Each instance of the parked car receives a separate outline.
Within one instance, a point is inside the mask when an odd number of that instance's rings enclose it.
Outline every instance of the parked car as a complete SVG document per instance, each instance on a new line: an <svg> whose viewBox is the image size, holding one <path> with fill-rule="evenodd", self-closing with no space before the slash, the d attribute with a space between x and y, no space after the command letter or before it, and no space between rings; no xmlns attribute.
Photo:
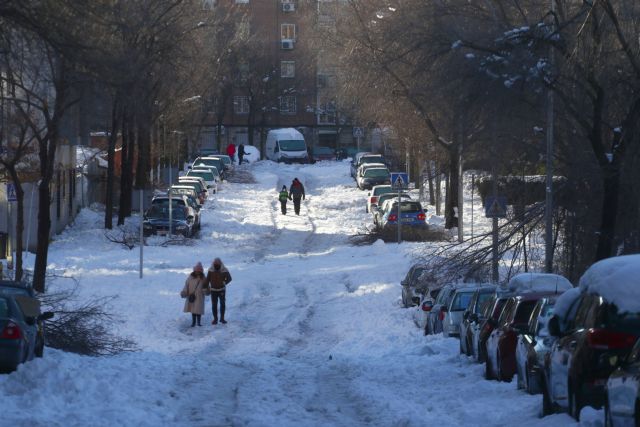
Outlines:
<svg viewBox="0 0 640 427"><path fill-rule="evenodd" d="M41 313L39 300L28 294L22 294L18 287L6 286L0 286L0 369L4 372L10 372L15 370L19 364L31 360L35 357L42 357L44 350L44 322L54 316L52 312Z"/></svg>
<svg viewBox="0 0 640 427"><path fill-rule="evenodd" d="M516 373L516 348L518 335L525 333L529 325L532 314L538 301L550 294L527 293L509 298L497 325L491 333L486 344L487 355L486 366L486 378L510 382Z"/></svg>
<svg viewBox="0 0 640 427"><path fill-rule="evenodd" d="M446 317L446 311L454 295L456 288L464 285L458 284L450 284L442 287L438 294L431 309L427 312L425 324L425 335L441 333L443 329L442 325Z"/></svg>
<svg viewBox="0 0 640 427"><path fill-rule="evenodd" d="M223 176L221 173L221 169L215 166L207 165L200 163L201 164L194 165L191 170L194 171L209 171L213 174L216 184L216 191L217 189L217 184L221 182L223 180Z"/></svg>
<svg viewBox="0 0 640 427"><path fill-rule="evenodd" d="M627 357L640 335L640 255L628 255L601 260L590 267L580 279L580 290L575 317L571 320L566 330L562 330L559 318L554 315L548 322L549 333L557 338L545 360L545 387L543 391L543 413L547 414L557 410L567 410L574 418L579 419L581 410L585 406L602 407L605 402L605 385L617 362Z"/></svg>
<svg viewBox="0 0 640 427"><path fill-rule="evenodd" d="M319 161L336 160L336 155L335 150L329 147L323 146L317 146L312 149L313 157L314 161Z"/></svg>
<svg viewBox="0 0 640 427"><path fill-rule="evenodd" d="M358 168L360 165L360 159L365 156L372 156L376 154L369 152L358 152L353 155L353 159L350 163L350 173L351 175L355 180Z"/></svg>
<svg viewBox="0 0 640 427"><path fill-rule="evenodd" d="M390 184L390 174L389 170L385 167L374 167L366 169L361 175L359 175L356 180L357 186L360 190L371 189L373 186L380 185Z"/></svg>
<svg viewBox="0 0 640 427"><path fill-rule="evenodd" d="M31 285L25 281L0 280L0 295L17 295L27 297L35 298L36 294ZM54 315L50 312L41 313L38 302L37 313L34 313L36 320L37 331L35 347L35 357L43 357L46 340L45 327L45 321L52 318Z"/></svg>
<svg viewBox="0 0 640 427"><path fill-rule="evenodd" d="M462 317L462 321L460 325L460 353L465 354L469 356L473 356L473 329L477 326L483 309L486 303L495 295L496 289L494 285L483 285L475 289L474 293L470 302Z"/></svg>
<svg viewBox="0 0 640 427"><path fill-rule="evenodd" d="M196 170L192 169L186 172L186 177L197 177L201 178L205 181L208 191L215 194L217 191L217 182L215 177L213 173L209 170Z"/></svg>
<svg viewBox="0 0 640 427"><path fill-rule="evenodd" d="M230 157L227 155L216 154L208 157L213 157L221 159L223 161L224 169L225 174L228 175L229 171L234 168L233 167L233 163Z"/></svg>
<svg viewBox="0 0 640 427"><path fill-rule="evenodd" d="M397 197L397 190L394 190L391 185L387 184L383 185L377 185L373 186L371 190L368 194L366 210L367 213L372 211L372 207L377 206L379 197L384 194L394 194L394 192Z"/></svg>
<svg viewBox="0 0 640 427"><path fill-rule="evenodd" d="M606 386L605 413L605 426L609 427L628 426L636 426L640 425L640 340L638 340L628 356L617 363L617 367L608 378Z"/></svg>
<svg viewBox="0 0 640 427"><path fill-rule="evenodd" d="M199 206L195 207L194 206L195 201L189 200L189 197L183 194L172 194L171 200L172 212L176 210L186 210L187 217L193 217L194 222L193 226L195 230L200 228L200 210ZM151 203L152 205L156 204L169 206L170 199L168 194L161 194L153 196Z"/></svg>
<svg viewBox="0 0 640 427"><path fill-rule="evenodd" d="M145 214L143 222L143 232L144 236L157 235L164 236L169 234L174 235L178 234L187 237L191 237L194 232L194 217L186 215L188 211L185 207L178 209L172 209L170 222L169 207L168 203L166 204L152 204Z"/></svg>
<svg viewBox="0 0 640 427"><path fill-rule="evenodd" d="M398 220L398 202L386 203L384 211L380 213L378 218L377 227L381 229L390 228L397 228L399 220L403 227L422 229L427 228L426 219L426 214L419 202L409 200L409 201L400 201L400 217Z"/></svg>
<svg viewBox="0 0 640 427"><path fill-rule="evenodd" d="M443 336L448 337L460 337L460 326L463 319L463 315L470 303L479 285L477 285L467 286L456 289L450 303L447 307L446 312L446 317L443 323Z"/></svg>
<svg viewBox="0 0 640 427"><path fill-rule="evenodd" d="M225 167L225 163L221 155L217 155L215 156L199 157L195 159L192 165L192 170L199 166L215 167L217 170L221 180L227 179L225 173L229 166Z"/></svg>
<svg viewBox="0 0 640 427"><path fill-rule="evenodd" d="M419 263L413 265L406 274L405 279L401 281L402 291L402 303L405 308L419 304L420 300L420 296L416 294L415 289L423 289L420 278L427 267L423 264Z"/></svg>
<svg viewBox="0 0 640 427"><path fill-rule="evenodd" d="M518 338L516 346L517 388L524 389L530 394L542 393L542 369L544 365L544 358L549 351L554 340L550 335L546 326L548 321L552 315L555 303L558 297L554 296L549 296L540 299L534 308L528 325L526 329Z"/></svg>
<svg viewBox="0 0 640 427"><path fill-rule="evenodd" d="M479 318L477 327L473 329L473 358L479 363L486 363L487 355L486 343L491 333L498 323L507 302L509 298L504 296L499 291L495 294L485 308L487 308Z"/></svg>
<svg viewBox="0 0 640 427"><path fill-rule="evenodd" d="M208 197L208 191L206 183L202 178L193 176L189 177L185 176L178 177L178 185L187 185L193 187L199 194L201 200L205 201Z"/></svg>
<svg viewBox="0 0 640 427"><path fill-rule="evenodd" d="M189 185L185 183L173 184L169 189L172 193L172 195L175 194L185 195L196 202L198 211L204 204L205 200L200 191L195 188L195 185Z"/></svg>

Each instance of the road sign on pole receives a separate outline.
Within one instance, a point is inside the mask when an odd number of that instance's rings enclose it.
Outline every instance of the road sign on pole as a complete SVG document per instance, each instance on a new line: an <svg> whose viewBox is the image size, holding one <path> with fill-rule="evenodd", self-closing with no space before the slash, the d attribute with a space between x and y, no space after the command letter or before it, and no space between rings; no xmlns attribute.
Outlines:
<svg viewBox="0 0 640 427"><path fill-rule="evenodd" d="M392 172L390 178L391 184L394 189L404 189L408 188L408 174L403 172Z"/></svg>
<svg viewBox="0 0 640 427"><path fill-rule="evenodd" d="M6 183L6 189L7 201L10 202L15 202L17 201L17 197L15 187L16 186L12 183Z"/></svg>
<svg viewBox="0 0 640 427"><path fill-rule="evenodd" d="M353 127L353 137L358 138L363 138L364 136L364 128L362 127Z"/></svg>
<svg viewBox="0 0 640 427"><path fill-rule="evenodd" d="M487 196L485 203L485 216L488 218L502 218L506 217L507 206L507 202L506 197L502 196Z"/></svg>

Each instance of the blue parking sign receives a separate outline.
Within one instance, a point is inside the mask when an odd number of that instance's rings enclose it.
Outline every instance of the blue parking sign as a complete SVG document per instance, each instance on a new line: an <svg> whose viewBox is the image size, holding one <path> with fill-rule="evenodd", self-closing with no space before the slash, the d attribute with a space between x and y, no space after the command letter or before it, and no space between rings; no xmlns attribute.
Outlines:
<svg viewBox="0 0 640 427"><path fill-rule="evenodd" d="M7 201L9 202L13 202L17 201L17 198L15 189L15 185L12 183L6 183L6 189Z"/></svg>

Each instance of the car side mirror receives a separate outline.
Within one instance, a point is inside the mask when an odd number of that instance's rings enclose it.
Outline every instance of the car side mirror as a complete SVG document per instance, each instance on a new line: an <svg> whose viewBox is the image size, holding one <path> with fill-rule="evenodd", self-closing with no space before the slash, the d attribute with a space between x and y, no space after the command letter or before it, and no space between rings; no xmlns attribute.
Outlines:
<svg viewBox="0 0 640 427"><path fill-rule="evenodd" d="M38 318L38 320L48 320L54 317L54 313L49 311L41 314Z"/></svg>
<svg viewBox="0 0 640 427"><path fill-rule="evenodd" d="M547 324L547 331L548 329L550 335L555 337L559 337L561 336L561 332L559 320L558 316L554 315L549 319L549 320Z"/></svg>
<svg viewBox="0 0 640 427"><path fill-rule="evenodd" d="M417 305L416 306L420 304L420 297L415 296L411 298L413 305Z"/></svg>

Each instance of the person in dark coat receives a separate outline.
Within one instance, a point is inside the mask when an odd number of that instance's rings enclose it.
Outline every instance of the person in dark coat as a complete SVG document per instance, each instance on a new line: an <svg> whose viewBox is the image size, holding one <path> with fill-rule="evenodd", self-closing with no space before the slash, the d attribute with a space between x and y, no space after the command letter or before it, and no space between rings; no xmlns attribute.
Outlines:
<svg viewBox="0 0 640 427"><path fill-rule="evenodd" d="M244 145L242 144L240 144L237 149L238 160L239 160L238 164L241 165L243 162L244 155L247 155L248 153L244 151Z"/></svg>
<svg viewBox="0 0 640 427"><path fill-rule="evenodd" d="M303 184L299 181L297 177L291 183L289 194L289 200L293 200L294 204L294 210L296 215L299 215L301 199L304 200L305 198L305 192Z"/></svg>
<svg viewBox="0 0 640 427"><path fill-rule="evenodd" d="M225 319L226 297L226 287L232 280L231 276L227 268L225 267L220 258L215 258L211 266L208 271L207 278L208 287L211 293L213 319L212 324L215 325L218 323L218 300L220 303L220 322L224 324L228 323Z"/></svg>
<svg viewBox="0 0 640 427"><path fill-rule="evenodd" d="M279 194L279 199L281 206L281 213L286 216L287 208L287 202L289 195L289 194L285 185L283 185L282 189Z"/></svg>

